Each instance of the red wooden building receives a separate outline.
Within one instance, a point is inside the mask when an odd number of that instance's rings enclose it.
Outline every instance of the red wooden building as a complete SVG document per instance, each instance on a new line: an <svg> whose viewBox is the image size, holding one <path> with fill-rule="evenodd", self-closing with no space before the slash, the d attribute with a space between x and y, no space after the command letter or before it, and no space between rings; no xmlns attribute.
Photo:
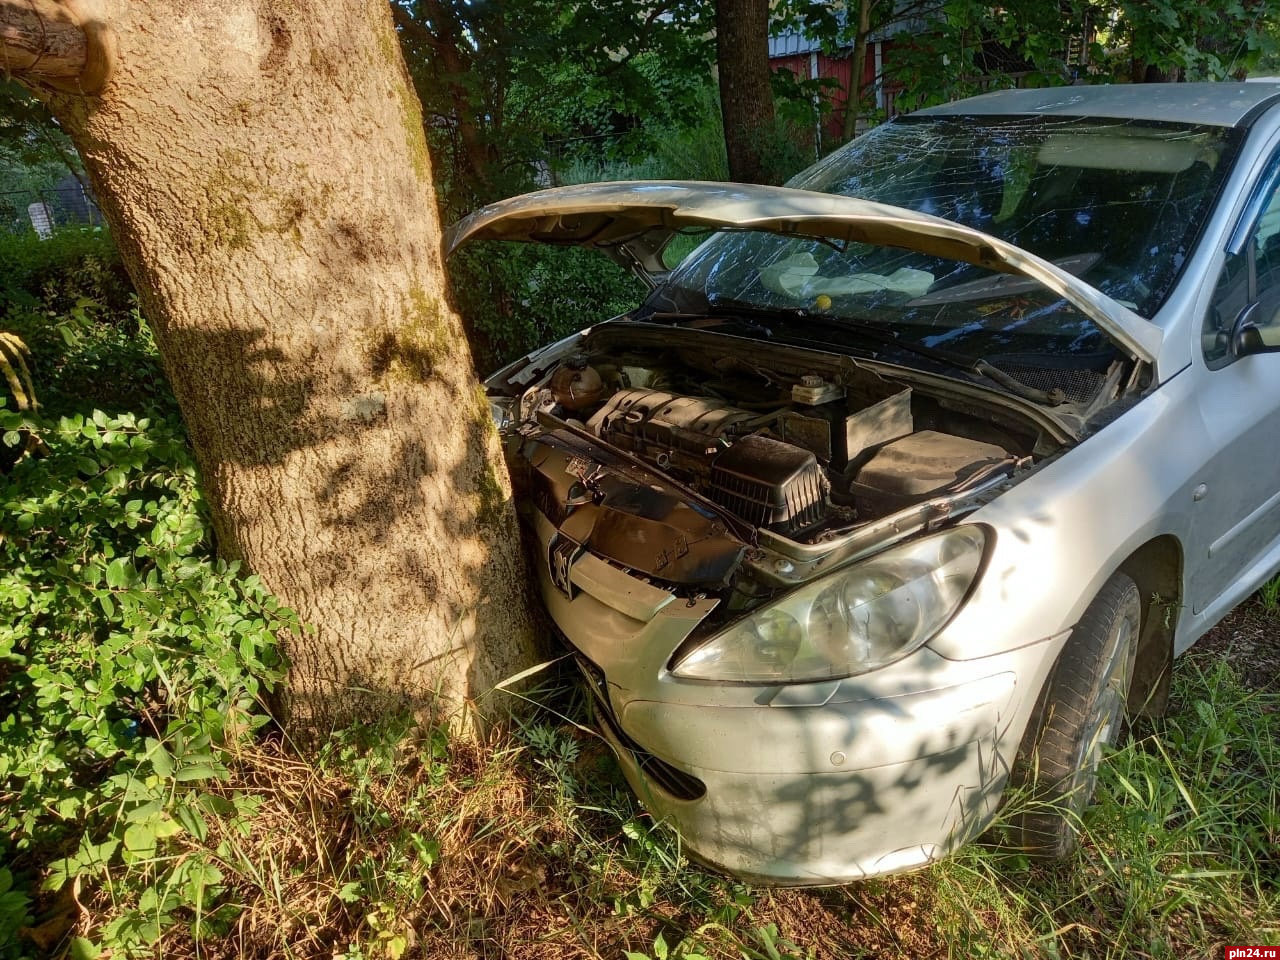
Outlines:
<svg viewBox="0 0 1280 960"><path fill-rule="evenodd" d="M842 141L852 66L852 50L848 47L841 49L834 57L822 51L820 41L808 37L800 30L787 30L769 38L770 65L773 70L788 69L800 80L832 79L839 85L828 94L832 107L817 133L820 143L820 152L826 152L830 145ZM894 96L899 86L885 79L885 65L891 61L896 41L894 37L908 31L912 24L894 24L886 30L872 33L869 39L862 77L862 90L874 92L874 100L864 99L865 108L883 112L885 118L895 115Z"/></svg>

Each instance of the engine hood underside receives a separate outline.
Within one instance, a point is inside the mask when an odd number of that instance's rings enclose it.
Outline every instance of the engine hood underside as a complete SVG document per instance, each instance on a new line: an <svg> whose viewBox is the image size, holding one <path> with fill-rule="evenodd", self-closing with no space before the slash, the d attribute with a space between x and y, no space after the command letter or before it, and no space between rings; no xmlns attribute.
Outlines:
<svg viewBox="0 0 1280 960"><path fill-rule="evenodd" d="M464 243L478 239L540 242L591 247L652 279L666 273L661 252L678 231L695 228L753 230L828 240L858 242L912 250L1034 280L1066 299L1101 328L1120 349L1136 360L1154 364L1162 341L1162 329L1060 267L1001 239L960 224L895 206L848 197L782 187L690 181L627 181L578 185L535 192L484 207L453 226L445 237L447 255Z"/></svg>

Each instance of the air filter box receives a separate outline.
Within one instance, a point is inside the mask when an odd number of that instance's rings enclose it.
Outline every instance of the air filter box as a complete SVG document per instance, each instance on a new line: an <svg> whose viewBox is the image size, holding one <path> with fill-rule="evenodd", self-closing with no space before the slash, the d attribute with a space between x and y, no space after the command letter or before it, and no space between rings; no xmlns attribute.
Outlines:
<svg viewBox="0 0 1280 960"><path fill-rule="evenodd" d="M737 516L754 524L787 535L816 524L825 517L828 483L813 453L788 443L757 435L741 438L712 462L708 497Z"/></svg>

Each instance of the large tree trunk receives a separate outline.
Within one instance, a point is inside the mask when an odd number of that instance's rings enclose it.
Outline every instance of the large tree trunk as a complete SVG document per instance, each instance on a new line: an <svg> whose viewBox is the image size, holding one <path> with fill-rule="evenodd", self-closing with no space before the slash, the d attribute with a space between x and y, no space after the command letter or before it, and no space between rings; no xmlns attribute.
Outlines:
<svg viewBox="0 0 1280 960"><path fill-rule="evenodd" d="M487 402L474 379L464 331L445 300L438 222L423 128L385 0L100 0L97 19L111 28L119 48L114 73L99 98L44 91L52 111L76 142L152 326L193 440L223 555L243 561L314 630L293 642L293 703L310 714L349 714L363 695L377 708L402 699L451 709L531 662L535 643L516 524ZM0 20L27 1L0 0Z"/></svg>
<svg viewBox="0 0 1280 960"><path fill-rule="evenodd" d="M773 134L774 109L768 60L769 0L716 0L716 41L721 105L730 178L742 182L767 182L769 178L767 138Z"/></svg>

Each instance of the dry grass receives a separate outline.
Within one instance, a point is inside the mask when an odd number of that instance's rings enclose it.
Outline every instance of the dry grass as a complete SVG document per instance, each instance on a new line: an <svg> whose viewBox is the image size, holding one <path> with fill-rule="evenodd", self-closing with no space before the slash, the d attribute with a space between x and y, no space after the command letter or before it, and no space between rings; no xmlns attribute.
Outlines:
<svg viewBox="0 0 1280 960"><path fill-rule="evenodd" d="M1280 688L1274 674L1241 663L1242 685L1220 671L1224 654L1247 642L1265 661L1280 645L1263 611L1246 607L1185 663L1176 721L1138 734L1138 741L1112 759L1083 849L1069 870L1034 867L977 847L921 873L822 890L755 890L689 865L675 840L640 813L600 741L567 723L538 723L479 745L456 742L401 722L337 734L305 758L276 736L243 753L230 779L209 791L240 806L238 814L212 818L205 839L181 838L176 856L210 858L224 877L217 908L198 919L188 902L153 953L168 958L541 958L696 957L717 958L1174 957L1219 955L1222 942L1275 942L1280 936L1280 824L1273 776ZM105 889L82 894L80 932L92 936L130 904ZM1199 766L1225 743L1229 762ZM1153 793L1142 803L1120 781L1145 789Z"/></svg>
<svg viewBox="0 0 1280 960"><path fill-rule="evenodd" d="M640 914L621 925L613 922L614 903L635 891L642 879L629 869L626 837L616 814L569 807L562 786L538 776L525 747L507 738L486 744L448 743L405 726L390 725L362 736L340 735L316 755L304 759L276 737L243 753L231 779L209 791L229 801L238 799L248 814L213 818L203 843L187 836L177 856L211 856L223 879L223 924L206 925L197 943L193 910L163 937L158 956L219 958L332 957L355 945L351 955L449 958L618 956L623 949L651 943L661 920ZM91 937L98 922L125 906L103 888L86 900L80 931ZM598 754L580 761L581 776L595 776L594 765L607 762ZM593 856L579 857L584 831Z"/></svg>

